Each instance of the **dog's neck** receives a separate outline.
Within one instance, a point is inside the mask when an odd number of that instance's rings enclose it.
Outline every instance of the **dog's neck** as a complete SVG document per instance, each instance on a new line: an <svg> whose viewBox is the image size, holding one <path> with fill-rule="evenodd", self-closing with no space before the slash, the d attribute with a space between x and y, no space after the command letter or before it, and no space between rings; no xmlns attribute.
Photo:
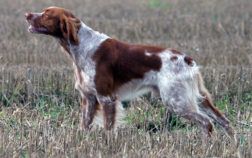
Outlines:
<svg viewBox="0 0 252 158"><path fill-rule="evenodd" d="M79 43L78 45L74 45L67 41L65 46L63 46L61 42L60 42L63 47L67 50L70 56L76 64L77 63L81 62L76 60L84 60L87 58L91 57L96 50L100 45L101 43L110 37L102 33L100 33L87 26L87 25L82 22L81 25L81 26L78 32Z"/></svg>

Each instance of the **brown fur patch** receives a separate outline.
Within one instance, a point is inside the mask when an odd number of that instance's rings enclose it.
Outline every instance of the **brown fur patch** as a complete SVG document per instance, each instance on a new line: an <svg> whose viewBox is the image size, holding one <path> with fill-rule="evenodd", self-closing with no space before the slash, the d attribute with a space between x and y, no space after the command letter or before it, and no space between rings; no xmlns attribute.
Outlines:
<svg viewBox="0 0 252 158"><path fill-rule="evenodd" d="M133 79L143 78L145 73L152 70L159 71L162 65L161 60L156 54L161 52L165 49L159 47L140 45L132 45L118 41L114 39L108 39L103 42L95 53L93 59L96 63L96 69L95 82L98 93L105 96L110 95L119 87L125 83L129 82ZM147 52L154 55L148 56L145 54Z"/></svg>
<svg viewBox="0 0 252 158"><path fill-rule="evenodd" d="M213 132L213 126L210 121L207 125L208 135L210 138Z"/></svg>
<svg viewBox="0 0 252 158"><path fill-rule="evenodd" d="M182 53L177 50L173 49L170 49L170 50L173 54L182 55Z"/></svg>
<svg viewBox="0 0 252 158"><path fill-rule="evenodd" d="M193 59L191 57L187 56L186 57L185 55L184 60L189 66L193 66Z"/></svg>
<svg viewBox="0 0 252 158"><path fill-rule="evenodd" d="M177 56L173 56L169 59L172 61L175 61L179 58Z"/></svg>
<svg viewBox="0 0 252 158"><path fill-rule="evenodd" d="M116 114L116 106L118 106L115 101L111 101L113 102L108 102L104 104L104 127L108 130L112 129L114 127Z"/></svg>
<svg viewBox="0 0 252 158"><path fill-rule="evenodd" d="M203 98L202 104L204 107L205 108L210 109L218 118L222 118L220 119L225 122L227 125L228 123L228 122L223 115L213 104L210 98L208 97L210 96L204 95L203 94L204 100Z"/></svg>
<svg viewBox="0 0 252 158"><path fill-rule="evenodd" d="M71 12L63 8L55 7L50 7L45 9L44 8L44 12L41 16L37 16L35 19L31 19L33 18L35 14L33 13L27 13L26 19L28 20L32 20L33 22L33 26L36 28L42 28L40 27L46 28L46 31L40 33L45 34L46 34L54 36L60 39L60 43L67 52L69 52L68 48L67 47L67 43L69 40L72 44L76 45L79 44L79 40L77 34L81 24L80 20L75 17Z"/></svg>

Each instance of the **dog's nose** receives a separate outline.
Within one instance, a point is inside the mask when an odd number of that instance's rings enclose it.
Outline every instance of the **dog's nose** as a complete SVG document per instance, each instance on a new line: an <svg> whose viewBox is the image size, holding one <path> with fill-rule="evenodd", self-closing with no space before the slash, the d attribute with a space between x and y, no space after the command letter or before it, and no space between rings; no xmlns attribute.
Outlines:
<svg viewBox="0 0 252 158"><path fill-rule="evenodd" d="M30 20L32 18L32 14L30 13L25 13L25 16L27 20Z"/></svg>

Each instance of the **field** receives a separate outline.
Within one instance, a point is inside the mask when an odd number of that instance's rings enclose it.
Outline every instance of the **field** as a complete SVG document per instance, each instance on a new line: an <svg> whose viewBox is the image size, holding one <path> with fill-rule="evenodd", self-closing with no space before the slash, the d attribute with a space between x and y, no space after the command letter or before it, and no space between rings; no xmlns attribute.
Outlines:
<svg viewBox="0 0 252 158"><path fill-rule="evenodd" d="M59 0L55 1L47 0L40 1L0 0L0 121L0 157L247 157L252 157L252 26L252 0L213 0L209 1L197 0L127 0ZM239 144L238 149L233 149L229 139L224 133L222 129L216 125L215 131L212 138L207 142L202 141L200 130L194 125L185 120L173 116L170 120L171 127L168 131L163 123L165 110L159 100L150 99L148 95L124 104L128 106L125 127L109 132L102 129L95 129L91 131L82 131L78 129L79 119L79 94L74 88L74 82L72 64L55 40L50 37L28 33L24 13L28 11L40 11L44 8L52 5L68 8L78 17L94 29L124 41L164 46L177 49L190 55L201 65L201 70L207 87L213 96L216 105L231 121L236 131Z"/></svg>

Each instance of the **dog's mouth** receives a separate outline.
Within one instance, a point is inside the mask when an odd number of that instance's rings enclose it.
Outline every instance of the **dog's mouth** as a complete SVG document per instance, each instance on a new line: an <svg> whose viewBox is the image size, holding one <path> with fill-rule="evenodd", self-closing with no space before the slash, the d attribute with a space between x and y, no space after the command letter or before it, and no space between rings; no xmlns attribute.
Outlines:
<svg viewBox="0 0 252 158"><path fill-rule="evenodd" d="M29 24L28 31L31 33L36 33L47 34L48 32L48 30L44 27L37 27L31 24Z"/></svg>

